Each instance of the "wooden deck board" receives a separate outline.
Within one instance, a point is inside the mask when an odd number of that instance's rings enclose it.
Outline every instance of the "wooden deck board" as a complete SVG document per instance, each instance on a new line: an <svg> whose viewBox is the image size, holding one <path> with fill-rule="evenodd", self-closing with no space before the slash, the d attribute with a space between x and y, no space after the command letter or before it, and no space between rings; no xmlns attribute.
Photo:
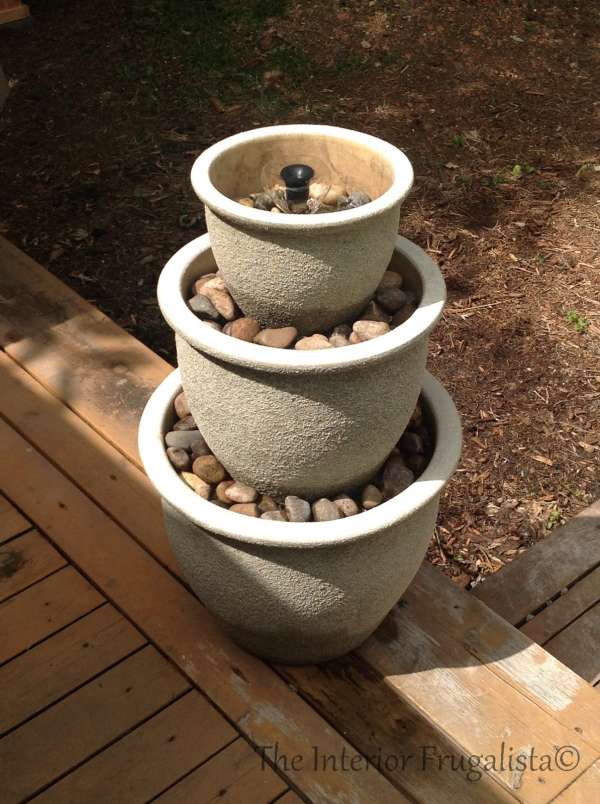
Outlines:
<svg viewBox="0 0 600 804"><path fill-rule="evenodd" d="M152 646L147 646L6 736L0 742L0 764L3 768L3 803L18 802L34 794L170 702L189 688L189 684Z"/></svg>
<svg viewBox="0 0 600 804"><path fill-rule="evenodd" d="M97 804L113 804L117 802L147 802L167 787L237 737L237 733L202 697L197 691L193 690L158 713L114 744L97 755L36 798L39 804L64 804L68 802L93 802ZM195 804L198 799L187 799Z"/></svg>
<svg viewBox="0 0 600 804"><path fill-rule="evenodd" d="M600 680L600 651L598 647L600 643L600 602L595 605L579 617L566 628L546 644L546 650L568 665L583 678L593 684Z"/></svg>
<svg viewBox="0 0 600 804"><path fill-rule="evenodd" d="M47 576L66 565L66 561L49 543L35 531L31 531L16 538L0 547L0 601L4 600Z"/></svg>
<svg viewBox="0 0 600 804"><path fill-rule="evenodd" d="M12 658L101 605L103 598L82 576L70 567L66 567L19 594L0 604L0 664Z"/></svg>
<svg viewBox="0 0 600 804"><path fill-rule="evenodd" d="M532 619L519 629L533 640L543 645L559 633L600 600L600 567L574 585L567 593L560 596ZM586 650L588 646L583 646Z"/></svg>
<svg viewBox="0 0 600 804"><path fill-rule="evenodd" d="M10 471L6 461L0 460L0 486L72 560L84 572L89 575L108 598L127 614L140 629L158 646L259 746L276 746L290 756L301 754L309 758L314 744L322 746L324 752L338 755L351 749L348 743L330 727L266 665L231 643L201 604L124 531L15 431L0 421L0 445L12 459ZM379 774L364 767L358 772L322 774L307 763L301 773L289 770L289 776L310 799L324 801L354 796L358 801L373 799L380 803L405 801L404 796Z"/></svg>
<svg viewBox="0 0 600 804"><path fill-rule="evenodd" d="M521 624L529 614L535 613L548 601L560 594L561 590L573 585L583 576L600 565L600 499L555 531L551 536L535 545L515 561L486 579L474 589L472 594L482 601L513 625Z"/></svg>
<svg viewBox="0 0 600 804"><path fill-rule="evenodd" d="M268 804L287 789L285 782L271 771L268 765L264 765L256 752L243 739L238 739L226 748L161 795L157 800L161 804L212 804L217 801L221 804Z"/></svg>
<svg viewBox="0 0 600 804"><path fill-rule="evenodd" d="M0 711L0 734L16 726L58 700L145 644L145 638L109 604L105 604L48 639L4 665L0 669L0 689L11 693L3 695L3 705Z"/></svg>
<svg viewBox="0 0 600 804"><path fill-rule="evenodd" d="M31 523L16 510L3 495L0 495L0 545L20 534L32 528Z"/></svg>

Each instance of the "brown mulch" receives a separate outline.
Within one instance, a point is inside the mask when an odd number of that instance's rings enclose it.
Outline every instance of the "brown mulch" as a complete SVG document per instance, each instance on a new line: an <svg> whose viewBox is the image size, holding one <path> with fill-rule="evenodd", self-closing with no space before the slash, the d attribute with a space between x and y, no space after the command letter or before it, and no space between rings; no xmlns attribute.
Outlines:
<svg viewBox="0 0 600 804"><path fill-rule="evenodd" d="M600 7L594 3L498 0L294 1L252 0L208 3L168 0L117 2L30 2L35 22L29 30L0 30L0 61L13 89L0 121L0 231L164 357L174 360L172 337L157 308L154 292L158 273L172 252L205 229L202 211L189 186L189 170L196 155L214 141L242 129L282 122L324 122L367 131L403 147L415 165L416 185L402 212L401 232L423 246L442 265L449 291L448 307L431 341L430 368L451 390L464 421L465 448L461 466L444 499L430 558L465 585L502 566L600 494Z"/></svg>

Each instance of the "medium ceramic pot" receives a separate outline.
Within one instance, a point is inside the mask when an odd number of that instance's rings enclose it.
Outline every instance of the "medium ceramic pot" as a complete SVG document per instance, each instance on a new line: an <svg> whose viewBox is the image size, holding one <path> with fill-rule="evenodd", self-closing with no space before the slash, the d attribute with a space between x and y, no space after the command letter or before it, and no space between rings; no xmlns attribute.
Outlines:
<svg viewBox="0 0 600 804"><path fill-rule="evenodd" d="M370 635L407 588L424 557L434 527L440 494L457 464L461 447L460 423L453 402L439 382L426 373L423 386L424 414L436 442L430 463L418 480L402 493L375 508L349 518L327 522L293 523L256 519L226 510L200 498L178 476L166 456L163 437L173 424L172 401L181 388L180 372L174 371L154 392L143 414L139 432L139 450L147 474L163 500L167 533L173 550L190 585L208 609L219 618L233 639L251 652L277 662L297 664L325 661L350 651Z"/></svg>
<svg viewBox="0 0 600 804"><path fill-rule="evenodd" d="M429 332L440 317L445 299L445 285L439 269L422 250L404 238L398 238L390 267L404 275L404 286L414 291L421 303L406 323L371 341L338 348L309 351L272 348L242 341L208 327L191 312L186 302L195 278L216 270L207 235L187 244L167 263L158 282L158 298L163 315L176 334L177 358L188 403L204 438L231 475L267 494L297 494L306 498L359 486L377 471L404 430L418 398L425 368Z"/></svg>
<svg viewBox="0 0 600 804"><path fill-rule="evenodd" d="M206 220L215 259L232 294L245 314L257 318L263 326L295 326L301 333L312 333L356 316L370 299L390 260L398 228L401 203L411 188L413 176L412 166L403 152L383 140L347 129L314 125L285 125L257 129L232 136L211 146L195 161L191 176L193 188L206 207ZM261 188L261 178L267 165L276 165L276 170L298 161L325 165L324 170L349 190L361 190L369 194L374 201L354 209L323 214L277 214L243 206L235 200Z"/></svg>

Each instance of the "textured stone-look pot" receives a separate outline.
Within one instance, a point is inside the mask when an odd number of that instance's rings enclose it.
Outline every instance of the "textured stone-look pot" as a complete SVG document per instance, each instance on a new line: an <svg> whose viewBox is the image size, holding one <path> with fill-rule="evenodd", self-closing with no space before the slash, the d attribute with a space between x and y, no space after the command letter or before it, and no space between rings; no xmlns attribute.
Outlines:
<svg viewBox="0 0 600 804"><path fill-rule="evenodd" d="M372 295L390 259L398 230L400 207L412 184L413 174L411 164L403 152L386 142L369 135L331 126L287 125L258 129L232 136L207 149L195 162L191 176L194 189L206 207L206 221L216 262L223 273L228 286L244 313L255 317L265 326L293 325L305 334L327 328L357 315ZM352 210L312 215L276 214L240 205L234 200L262 189L261 176L266 163L280 167L299 161L310 163L324 162L346 189L366 191L373 199L371 203Z"/></svg>
<svg viewBox="0 0 600 804"><path fill-rule="evenodd" d="M351 488L365 481L380 467L406 426L418 398L426 361L428 334L440 316L445 298L445 285L439 269L422 250L404 238L398 238L390 266L404 275L405 286L414 290L422 301L414 314L403 325L371 341L344 347L311 351L269 348L230 337L205 325L190 310L185 302L198 275L216 270L207 235L184 246L166 265L158 282L158 298L163 315L176 333L178 363L189 406L207 443L232 476L266 493L287 493L311 497Z"/></svg>
<svg viewBox="0 0 600 804"><path fill-rule="evenodd" d="M461 445L460 423L453 402L441 385L427 373L424 383L424 412L434 432L435 450L426 471L406 491L368 512L337 521L300 524L254 519L217 506L200 498L180 479L165 454L163 435L173 424L172 400L181 388L179 372L175 371L154 391L141 419L138 448L147 474L162 497L169 541L190 585L209 610L217 616L235 641L254 653L278 662L298 664L323 661L343 654L359 645L378 625L407 588L424 557L435 524L440 494L458 462Z"/></svg>

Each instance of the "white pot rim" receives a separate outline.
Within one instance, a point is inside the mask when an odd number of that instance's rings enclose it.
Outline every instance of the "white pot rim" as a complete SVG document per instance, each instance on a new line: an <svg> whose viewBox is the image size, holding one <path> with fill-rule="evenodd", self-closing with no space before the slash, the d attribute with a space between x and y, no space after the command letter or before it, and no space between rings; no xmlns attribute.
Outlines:
<svg viewBox="0 0 600 804"><path fill-rule="evenodd" d="M300 231L307 233L333 229L346 225L351 226L380 214L401 202L409 192L413 182L414 175L411 163L402 151L384 140L361 132L334 126L306 124L291 124L265 127L239 133L224 139L209 147L196 159L191 172L191 184L199 198L214 212L241 225L275 230ZM215 160L232 148L245 143L270 140L293 135L300 135L349 141L365 147L387 159L393 171L392 185L386 192L368 204L355 209L311 216L288 214L275 215L270 212L246 207L227 197L216 188L210 177L211 167Z"/></svg>
<svg viewBox="0 0 600 804"><path fill-rule="evenodd" d="M171 411L174 398L181 390L180 371L174 370L154 391L145 408L139 426L138 447L147 475L163 499L182 515L198 526L235 542L288 549L328 547L376 536L379 532L406 519L439 495L456 467L460 456L462 441L460 420L452 399L440 382L426 372L424 379L423 393L433 418L437 432L435 450L425 471L408 489L386 502L366 512L343 519L325 522L297 523L279 522L250 517L227 510L201 498L184 483L169 461L164 444L165 420Z"/></svg>
<svg viewBox="0 0 600 804"><path fill-rule="evenodd" d="M157 288L158 303L165 319L172 329L193 347L207 354L235 365L279 373L306 373L344 370L377 361L409 347L417 340L425 336L433 329L441 315L446 298L445 282L439 268L422 249L408 239L398 236L394 248L408 260L419 275L423 290L419 306L407 321L385 334L365 342L330 349L310 350L280 349L247 342L227 335L204 324L189 308L185 296L189 279L186 275L191 264L201 255L210 250L209 235L204 235L183 246L167 263L160 275Z"/></svg>

